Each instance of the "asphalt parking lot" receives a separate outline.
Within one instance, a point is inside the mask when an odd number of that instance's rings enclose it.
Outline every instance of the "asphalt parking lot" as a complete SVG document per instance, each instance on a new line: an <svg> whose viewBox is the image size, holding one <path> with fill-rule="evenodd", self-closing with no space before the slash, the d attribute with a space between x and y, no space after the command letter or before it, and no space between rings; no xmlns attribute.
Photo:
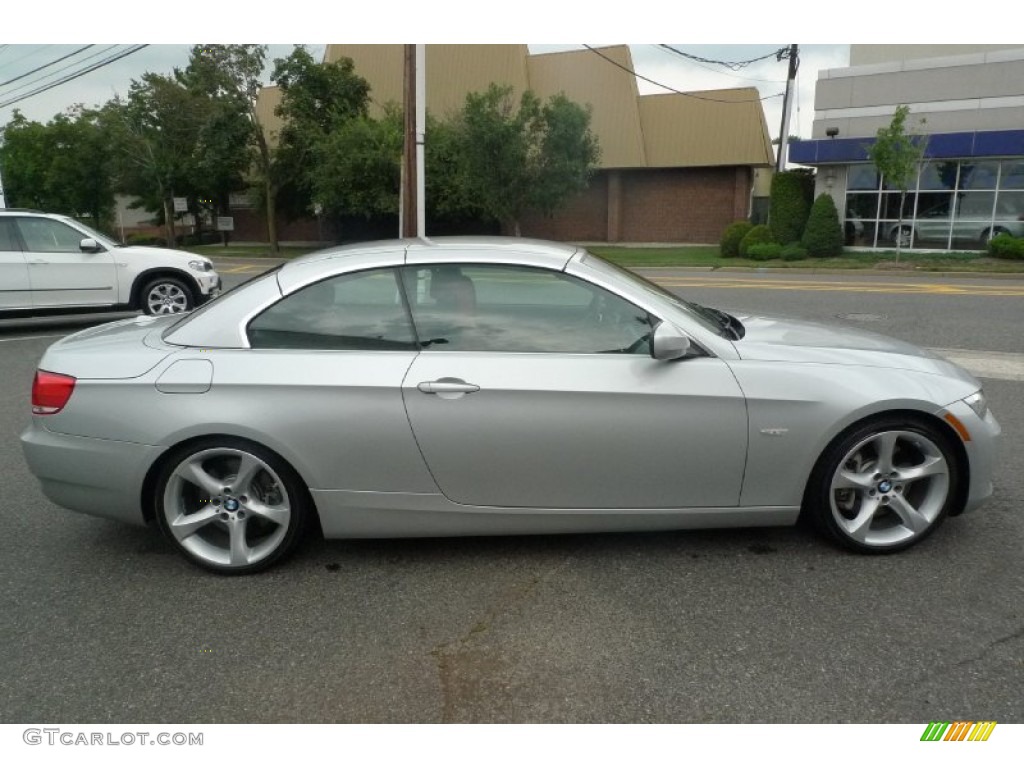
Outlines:
<svg viewBox="0 0 1024 768"><path fill-rule="evenodd" d="M64 320L0 322L0 642L0 721L11 723L380 722L928 722L934 720L1024 721L1024 571L1020 568L1024 526L1024 380L1006 374L982 380L1005 433L993 499L979 511L951 520L918 548L895 556L865 557L841 552L802 528L645 534L344 542L311 540L286 564L258 577L222 578L199 571L174 554L155 529L136 529L63 511L44 499L24 463L16 437L29 421L29 387L36 363L48 344L82 323ZM906 278L852 278L790 277L788 289L764 282L745 286L660 272L660 279L697 300L718 306L857 323L934 348L1019 354L1023 292L985 290L989 281L933 279L913 283L950 289L905 291ZM1020 291L1024 282L1002 281Z"/></svg>

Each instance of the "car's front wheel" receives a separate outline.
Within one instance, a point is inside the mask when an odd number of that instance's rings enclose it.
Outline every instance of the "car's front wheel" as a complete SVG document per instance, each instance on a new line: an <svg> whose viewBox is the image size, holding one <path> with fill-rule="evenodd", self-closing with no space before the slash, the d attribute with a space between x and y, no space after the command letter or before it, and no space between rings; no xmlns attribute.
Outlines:
<svg viewBox="0 0 1024 768"><path fill-rule="evenodd" d="M155 506L158 525L175 548L196 564L212 571L228 574L253 573L270 567L294 550L301 538L309 513L307 490L292 468L277 455L254 443L225 437L211 439L185 446L171 454L164 463L155 484Z"/></svg>
<svg viewBox="0 0 1024 768"><path fill-rule="evenodd" d="M833 443L822 456L811 479L805 499L805 510L821 530L849 549L869 553L895 552L916 544L934 531L957 503L960 478L958 459L951 440L944 432L925 421L915 418L881 417L851 431Z"/></svg>
<svg viewBox="0 0 1024 768"><path fill-rule="evenodd" d="M175 314L189 311L195 307L195 297L192 289L184 280L174 277L166 276L156 278L146 283L140 294L140 302L142 310L149 315Z"/></svg>

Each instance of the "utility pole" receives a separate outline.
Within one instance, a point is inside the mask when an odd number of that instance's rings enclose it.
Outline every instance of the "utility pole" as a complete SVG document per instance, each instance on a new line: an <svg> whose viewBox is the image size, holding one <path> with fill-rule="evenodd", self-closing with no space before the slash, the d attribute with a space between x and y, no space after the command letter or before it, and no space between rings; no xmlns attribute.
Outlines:
<svg viewBox="0 0 1024 768"><path fill-rule="evenodd" d="M784 171L788 145L789 128L793 97L792 92L799 66L798 45L792 44L788 50L784 49L777 54L777 62L788 57L789 63L787 83L784 98L779 147L776 162L776 172Z"/></svg>
<svg viewBox="0 0 1024 768"><path fill-rule="evenodd" d="M425 237L425 186L424 182L425 106L425 45L404 45L404 144L402 170L400 214L400 236L405 237Z"/></svg>

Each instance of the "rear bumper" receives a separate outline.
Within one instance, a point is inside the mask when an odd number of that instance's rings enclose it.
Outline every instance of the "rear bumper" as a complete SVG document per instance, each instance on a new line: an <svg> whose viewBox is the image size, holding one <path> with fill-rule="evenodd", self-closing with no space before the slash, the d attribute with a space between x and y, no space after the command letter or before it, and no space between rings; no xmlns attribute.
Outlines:
<svg viewBox="0 0 1024 768"><path fill-rule="evenodd" d="M46 417L34 417L32 423L20 437L23 452L30 471L39 479L43 494L54 503L74 511L137 525L145 525L145 520L141 504L141 490L146 473L161 453L161 447L75 436L48 431L40 422Z"/></svg>

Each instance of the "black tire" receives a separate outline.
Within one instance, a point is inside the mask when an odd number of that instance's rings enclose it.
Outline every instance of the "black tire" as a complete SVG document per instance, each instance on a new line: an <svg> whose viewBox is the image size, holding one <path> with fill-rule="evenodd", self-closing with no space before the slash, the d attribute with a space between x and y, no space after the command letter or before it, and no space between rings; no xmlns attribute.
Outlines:
<svg viewBox="0 0 1024 768"><path fill-rule="evenodd" d="M842 434L823 452L811 476L804 498L804 514L818 530L845 548L861 553L882 554L904 550L927 538L960 503L961 470L957 451L947 433L922 418L894 415L877 417Z"/></svg>
<svg viewBox="0 0 1024 768"><path fill-rule="evenodd" d="M163 461L155 483L153 503L158 526L175 549L196 565L219 574L238 575L256 573L275 565L293 552L302 539L312 512L312 504L306 487L291 466L275 453L257 443L230 437L212 437L185 445L169 454Z"/></svg>
<svg viewBox="0 0 1024 768"><path fill-rule="evenodd" d="M910 248L914 239L913 227L904 224L902 227L898 226L892 229L890 238L894 245L899 244L901 248Z"/></svg>
<svg viewBox="0 0 1024 768"><path fill-rule="evenodd" d="M987 247L990 241L995 237L1001 234L1008 234L1008 230L1002 227L992 227L991 229L987 229L982 235L980 243L983 247Z"/></svg>
<svg viewBox="0 0 1024 768"><path fill-rule="evenodd" d="M147 281L140 292L138 300L139 306L146 315L176 314L191 311L195 306L195 296L193 288L183 279L170 276L163 276Z"/></svg>

